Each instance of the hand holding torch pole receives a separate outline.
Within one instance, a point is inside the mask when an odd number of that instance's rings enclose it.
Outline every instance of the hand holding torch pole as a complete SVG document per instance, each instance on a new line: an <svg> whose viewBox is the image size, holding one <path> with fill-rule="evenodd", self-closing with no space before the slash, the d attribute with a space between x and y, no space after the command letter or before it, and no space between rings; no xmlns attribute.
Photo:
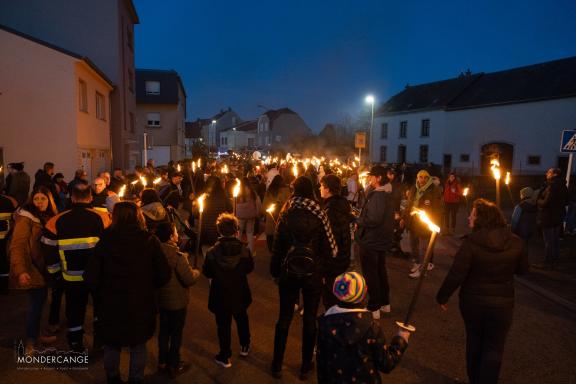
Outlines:
<svg viewBox="0 0 576 384"><path fill-rule="evenodd" d="M206 196L205 192L197 199L199 206L199 221L197 239L194 260L194 268L197 268L198 256L200 248L202 228L202 222L204 207L204 200Z"/></svg>
<svg viewBox="0 0 576 384"><path fill-rule="evenodd" d="M427 266L431 257L437 236L441 229L429 219L425 211L416 209L410 215L418 215L421 221L428 225L431 232L431 236L429 242L422 264L422 272L418 280L417 285L404 320L403 322L395 322L399 327L413 333L416 329L410 322L424 279L427 273Z"/></svg>

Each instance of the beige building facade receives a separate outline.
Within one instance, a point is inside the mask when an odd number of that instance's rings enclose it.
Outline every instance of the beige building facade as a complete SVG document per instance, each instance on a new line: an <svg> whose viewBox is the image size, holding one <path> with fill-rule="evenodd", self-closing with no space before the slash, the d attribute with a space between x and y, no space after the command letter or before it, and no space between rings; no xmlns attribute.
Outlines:
<svg viewBox="0 0 576 384"><path fill-rule="evenodd" d="M73 179L75 169L84 168L91 177L101 170L109 169L111 160L110 107L110 94L114 86L93 63L83 57L6 28L0 28L0 45L10 55L0 55L0 93L0 144L3 164L24 161L26 169L31 175L47 161L55 163L56 172L62 172L67 180Z"/></svg>

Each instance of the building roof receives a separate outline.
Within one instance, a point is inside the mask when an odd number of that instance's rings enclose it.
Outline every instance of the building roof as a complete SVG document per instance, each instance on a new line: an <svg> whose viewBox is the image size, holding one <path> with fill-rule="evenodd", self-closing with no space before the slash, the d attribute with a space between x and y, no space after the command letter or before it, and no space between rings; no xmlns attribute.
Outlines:
<svg viewBox="0 0 576 384"><path fill-rule="evenodd" d="M269 110L264 113L269 119L271 121L275 120L283 114L292 114L297 115L297 113L292 110L288 108L280 108L282 109L274 110Z"/></svg>
<svg viewBox="0 0 576 384"><path fill-rule="evenodd" d="M457 78L445 80L414 86L408 86L401 92L389 99L376 113L382 115L431 109L452 110L475 108L576 96L576 57L562 59L498 72L461 75Z"/></svg>
<svg viewBox="0 0 576 384"><path fill-rule="evenodd" d="M236 131L246 132L250 131L254 131L258 129L257 128L258 120L252 120L248 121L242 122L232 127L230 127L222 131L230 131L236 128Z"/></svg>
<svg viewBox="0 0 576 384"><path fill-rule="evenodd" d="M136 99L137 103L146 104L177 104L180 102L178 89L181 88L185 98L186 96L185 89L180 77L176 71L172 70L144 69L136 69ZM146 94L146 81L158 81L160 84L160 94Z"/></svg>
<svg viewBox="0 0 576 384"><path fill-rule="evenodd" d="M111 88L115 88L115 85L104 73L91 59L87 57L60 47L37 38L31 36L11 28L0 23L0 30L2 30L33 42L64 54L79 60L83 61L95 71Z"/></svg>

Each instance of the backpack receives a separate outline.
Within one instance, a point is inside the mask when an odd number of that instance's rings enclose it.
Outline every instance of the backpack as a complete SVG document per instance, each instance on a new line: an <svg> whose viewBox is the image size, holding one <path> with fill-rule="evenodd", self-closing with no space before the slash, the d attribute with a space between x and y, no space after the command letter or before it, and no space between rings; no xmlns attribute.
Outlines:
<svg viewBox="0 0 576 384"><path fill-rule="evenodd" d="M311 243L305 243L299 242L292 234L293 244L288 251L282 265L285 276L295 279L303 279L312 276L316 270L316 256L310 244Z"/></svg>

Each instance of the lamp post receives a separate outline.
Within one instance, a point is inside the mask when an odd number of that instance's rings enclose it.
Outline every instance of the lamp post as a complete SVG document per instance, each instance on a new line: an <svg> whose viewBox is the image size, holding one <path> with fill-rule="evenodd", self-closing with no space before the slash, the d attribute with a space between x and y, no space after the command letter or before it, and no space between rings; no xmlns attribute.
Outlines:
<svg viewBox="0 0 576 384"><path fill-rule="evenodd" d="M365 99L366 104L370 104L371 110L370 130L369 131L369 142L368 149L369 155L368 159L369 159L371 164L373 153L372 149L373 135L374 111L374 107L375 99L373 95L367 95Z"/></svg>
<svg viewBox="0 0 576 384"><path fill-rule="evenodd" d="M414 309L425 277L427 273L427 266L431 257L437 235L440 231L439 227L429 219L425 211L416 209L411 212L411 215L418 215L420 220L426 224L431 232L431 236L429 242L423 261L423 268L407 312L403 322L395 322L398 326L413 333L416 330L414 326L409 323Z"/></svg>

